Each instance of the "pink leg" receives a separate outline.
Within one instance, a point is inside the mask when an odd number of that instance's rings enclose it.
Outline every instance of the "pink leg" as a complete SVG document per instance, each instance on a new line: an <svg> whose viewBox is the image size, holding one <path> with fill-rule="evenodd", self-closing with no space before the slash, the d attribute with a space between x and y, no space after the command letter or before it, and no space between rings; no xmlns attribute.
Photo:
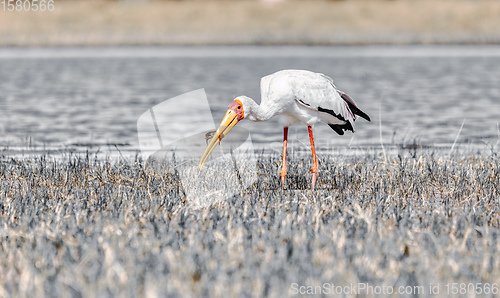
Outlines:
<svg viewBox="0 0 500 298"><path fill-rule="evenodd" d="M284 127L284 131L283 150L283 157L281 174L282 184L282 189L284 189L285 183L285 178L287 171L287 141L288 127Z"/></svg>
<svg viewBox="0 0 500 298"><path fill-rule="evenodd" d="M309 135L311 146L312 154L313 158L312 175L313 173L312 180L312 189L314 189L317 177L317 173L318 165L317 160L314 143L312 128L311 126L308 126Z"/></svg>

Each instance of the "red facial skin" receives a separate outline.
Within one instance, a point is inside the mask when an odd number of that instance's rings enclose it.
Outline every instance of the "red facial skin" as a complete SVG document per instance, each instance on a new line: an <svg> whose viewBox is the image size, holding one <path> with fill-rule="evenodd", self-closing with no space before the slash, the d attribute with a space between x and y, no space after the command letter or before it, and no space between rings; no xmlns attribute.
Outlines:
<svg viewBox="0 0 500 298"><path fill-rule="evenodd" d="M231 110L235 112L237 116L237 120L239 121L244 118L243 103L242 105L241 101L236 99L229 105L228 110Z"/></svg>

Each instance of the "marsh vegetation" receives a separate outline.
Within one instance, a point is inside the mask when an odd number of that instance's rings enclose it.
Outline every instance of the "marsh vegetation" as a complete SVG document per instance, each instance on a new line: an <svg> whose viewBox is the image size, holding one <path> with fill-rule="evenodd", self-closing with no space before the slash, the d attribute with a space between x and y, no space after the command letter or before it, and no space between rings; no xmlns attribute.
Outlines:
<svg viewBox="0 0 500 298"><path fill-rule="evenodd" d="M315 191L309 191L310 169L309 155L297 156L289 164L288 189L282 193L279 176L280 155L257 156L258 182L225 201L202 208L193 208L186 199L173 162L161 174L140 160L112 162L87 155L54 159L49 156L25 158L3 158L0 167L0 296L110 296L222 296L265 296L280 297L293 294L291 284L322 286L324 282L339 285L367 283L373 286L425 286L440 283L496 283L500 274L500 161L496 155L437 156L425 148L412 156L404 154L385 159L370 155L351 157L320 156L320 178Z"/></svg>

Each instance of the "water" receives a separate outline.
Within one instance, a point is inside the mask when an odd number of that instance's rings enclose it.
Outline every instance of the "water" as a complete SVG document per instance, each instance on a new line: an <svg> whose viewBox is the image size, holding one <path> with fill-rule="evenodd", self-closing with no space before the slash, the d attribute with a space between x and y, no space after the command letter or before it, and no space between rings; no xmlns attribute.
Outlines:
<svg viewBox="0 0 500 298"><path fill-rule="evenodd" d="M314 128L316 143L320 150L331 151L335 148L377 148L381 143L387 146L408 147L423 146L451 148L456 139L457 145L489 148L499 142L500 89L498 82L500 75L500 46L419 46L385 47L374 46L370 47L161 47L99 48L0 48L0 145L6 155L33 150L57 152L67 150L82 151L91 150L135 152L139 149L136 123L141 114L153 106L178 95L201 88L205 88L216 125L220 122L228 105L234 97L244 94L260 101L260 78L281 69L306 69L327 74L332 77L339 88L349 94L363 111L370 115L372 123L359 119L356 123L356 133L339 136L325 124L319 124ZM282 129L277 120L261 123L243 122L237 125L249 129L255 147L281 151ZM292 147L306 148L309 144L306 126L300 124L290 127L289 141Z"/></svg>

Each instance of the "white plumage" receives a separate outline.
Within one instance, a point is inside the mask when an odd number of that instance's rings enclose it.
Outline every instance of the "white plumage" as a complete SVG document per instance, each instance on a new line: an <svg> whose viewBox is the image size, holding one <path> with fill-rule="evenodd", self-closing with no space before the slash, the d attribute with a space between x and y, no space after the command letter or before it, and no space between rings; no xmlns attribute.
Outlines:
<svg viewBox="0 0 500 298"><path fill-rule="evenodd" d="M304 70L283 70L261 78L261 104L259 105L253 100L246 96L239 96L231 103L225 116L200 161L200 169L214 148L239 120L246 119L253 121L265 121L279 115L284 128L283 162L281 174L283 185L286 172L286 151L288 127L298 122L302 122L308 126L313 156L313 173L312 188L314 188L316 179L317 163L312 132L312 126L319 122L324 122L340 135L344 134L345 130L355 131L354 123L357 115L370 121L369 116L360 110L352 99L345 93L337 89L331 78L323 74Z"/></svg>
<svg viewBox="0 0 500 298"><path fill-rule="evenodd" d="M356 118L355 113L369 120L368 116L357 108L354 102L343 92L337 89L331 78L323 74L302 70L283 70L261 78L261 103L259 107L252 99L245 96L236 97L242 102L245 113L245 118L254 121L265 121L276 115L281 115L280 120L283 126L287 127L299 122L312 126L321 121L344 130L355 130L354 122Z"/></svg>

